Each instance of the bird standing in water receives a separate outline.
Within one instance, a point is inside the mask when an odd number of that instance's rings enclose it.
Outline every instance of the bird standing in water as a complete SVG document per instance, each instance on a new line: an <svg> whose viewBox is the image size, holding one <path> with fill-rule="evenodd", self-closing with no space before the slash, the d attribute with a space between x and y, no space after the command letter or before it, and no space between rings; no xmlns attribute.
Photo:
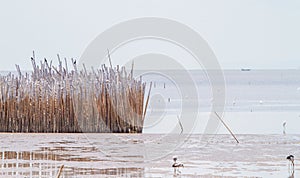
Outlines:
<svg viewBox="0 0 300 178"><path fill-rule="evenodd" d="M177 172L180 173L182 172L180 171L179 170L180 167L184 167L185 166L181 163L177 163L176 160L177 162L177 156L173 156L173 160L174 162L172 166L174 169L174 174L177 174Z"/></svg>
<svg viewBox="0 0 300 178"><path fill-rule="evenodd" d="M289 155L289 157L288 155L286 159L289 160L292 166L292 170L294 170L294 156L293 155Z"/></svg>

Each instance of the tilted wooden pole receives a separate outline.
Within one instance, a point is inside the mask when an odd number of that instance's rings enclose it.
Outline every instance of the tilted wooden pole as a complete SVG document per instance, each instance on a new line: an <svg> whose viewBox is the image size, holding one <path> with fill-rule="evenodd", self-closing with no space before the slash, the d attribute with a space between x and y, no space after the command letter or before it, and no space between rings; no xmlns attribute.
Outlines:
<svg viewBox="0 0 300 178"><path fill-rule="evenodd" d="M233 133L223 120L217 113L216 111L214 112L215 114L226 128L234 138L235 139L238 144L239 142L238 140Z"/></svg>

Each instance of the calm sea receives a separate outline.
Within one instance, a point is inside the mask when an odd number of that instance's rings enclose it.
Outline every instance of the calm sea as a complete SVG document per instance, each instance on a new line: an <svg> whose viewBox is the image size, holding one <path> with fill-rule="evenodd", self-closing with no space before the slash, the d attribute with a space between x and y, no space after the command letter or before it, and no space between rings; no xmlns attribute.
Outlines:
<svg viewBox="0 0 300 178"><path fill-rule="evenodd" d="M283 122L286 122L286 133L295 134L300 134L300 70L253 70L249 71L233 70L224 70L223 75L225 83L221 86L221 82L217 82L216 84L212 84L211 80L205 71L187 71L192 78L186 77L186 71L173 71L145 74L145 80L152 81L156 81L152 91L152 96L147 115L148 119L146 122L145 133L151 133L170 132L177 125L177 115L182 116L181 120L184 126L185 121L193 119L189 117L189 114L181 114L184 112L197 112L196 119L197 123L194 124L194 133L204 133L208 121L213 110L212 106L214 102L218 106L222 106L222 101L224 104L223 110L219 108L218 111L223 111L223 119L235 133L246 134L281 134L283 131ZM217 88L217 92L224 93L224 98L219 101L212 94L212 90ZM228 133L221 125L215 133ZM183 90L192 91L196 87L198 97ZM198 109L193 108L195 103L198 104ZM183 104L183 100L187 100L187 104Z"/></svg>

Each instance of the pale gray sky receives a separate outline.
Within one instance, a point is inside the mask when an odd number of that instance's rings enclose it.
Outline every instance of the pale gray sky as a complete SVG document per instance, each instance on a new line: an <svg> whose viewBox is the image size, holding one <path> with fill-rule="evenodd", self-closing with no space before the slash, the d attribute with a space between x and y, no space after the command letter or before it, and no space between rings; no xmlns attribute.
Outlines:
<svg viewBox="0 0 300 178"><path fill-rule="evenodd" d="M151 0L147 1L135 0L122 1L112 0L101 1L93 0L78 1L74 0L54 0L50 1L40 0L7 0L0 3L0 58L1 62L0 70L15 70L14 64L20 64L22 69L31 69L30 58L33 49L39 58L45 57L51 59L56 58L56 54L60 53L63 57L73 58L79 58L86 47L96 36L113 25L126 20L141 17L160 17L172 19L185 24L197 31L209 44L216 55L222 68L227 69L253 68L262 69L300 69L300 0L211 0L207 1L201 0L180 1L170 0Z"/></svg>

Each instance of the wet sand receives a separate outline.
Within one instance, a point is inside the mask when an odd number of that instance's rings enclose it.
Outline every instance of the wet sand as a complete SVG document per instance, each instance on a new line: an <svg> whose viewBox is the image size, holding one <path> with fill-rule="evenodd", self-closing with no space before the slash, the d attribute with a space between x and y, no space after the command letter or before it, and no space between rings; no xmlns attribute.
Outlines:
<svg viewBox="0 0 300 178"><path fill-rule="evenodd" d="M172 135L150 134L139 134L135 135L129 134L19 134L1 133L0 138L1 143L0 152L1 166L0 177L55 177L61 164L65 166L62 173L62 177L288 177L293 174L288 170L288 162L285 157L290 154L295 155L296 163L294 177L299 174L300 168L297 164L297 159L300 154L300 135L236 135L240 142L238 145L230 135ZM172 164L172 156L178 155L178 160L183 163L185 167L180 169L181 174L174 175Z"/></svg>

